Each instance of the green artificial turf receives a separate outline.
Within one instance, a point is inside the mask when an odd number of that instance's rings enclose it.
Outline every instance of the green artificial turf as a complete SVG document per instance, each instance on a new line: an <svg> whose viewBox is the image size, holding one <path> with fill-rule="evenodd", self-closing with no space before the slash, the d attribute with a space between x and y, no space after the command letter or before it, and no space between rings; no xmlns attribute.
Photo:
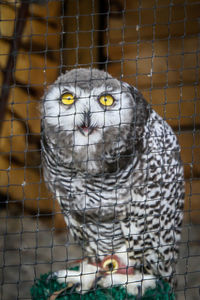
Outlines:
<svg viewBox="0 0 200 300"><path fill-rule="evenodd" d="M170 285L163 280L158 280L157 285L156 283L156 288L152 289L148 289L142 297L127 294L126 288L120 286L116 286L109 288L102 288L98 286L93 290L91 290L84 294L81 294L75 291L72 287L63 291L56 299L63 300L94 300L92 299L101 300L126 300L124 299L132 300L136 300L140 299L145 300L174 300L175 296L171 289ZM49 274L44 274L40 276L40 279L35 279L35 283L30 289L32 300L49 300L49 297L56 291L66 288L66 284L64 283L60 284L56 279L56 276L49 279Z"/></svg>

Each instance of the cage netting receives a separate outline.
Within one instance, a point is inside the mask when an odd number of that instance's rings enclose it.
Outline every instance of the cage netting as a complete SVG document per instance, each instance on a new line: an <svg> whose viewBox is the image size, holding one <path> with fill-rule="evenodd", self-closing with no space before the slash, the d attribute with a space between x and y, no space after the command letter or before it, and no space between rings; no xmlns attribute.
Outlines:
<svg viewBox="0 0 200 300"><path fill-rule="evenodd" d="M157 270L161 259L171 266L175 254L174 243L179 246L178 262L173 267L173 280L167 283L168 275L157 278L156 284L152 283L144 299L199 299L200 295L200 96L199 73L200 51L200 1L196 0L65 0L0 0L0 206L0 300L27 299L141 299L148 269L155 263L145 266L145 258L152 247L158 256ZM184 170L185 195L181 239L177 243L175 232L168 245L161 242L162 231L170 230L167 223L162 227L162 210L165 205L162 201L148 214L147 196L141 193L154 188L147 183L150 165L136 171L138 165L132 161L134 167L131 172L138 178L143 171L146 177L133 191L138 195L146 197L143 206L132 206L133 212L127 213L122 221L116 212L119 207L126 210L129 204L120 202L119 193L125 198L127 190L131 189L122 170L126 170L133 153L140 153L142 147L139 142L122 151L121 158L118 151L125 146L117 139L115 151L104 166L108 153L105 147L117 137L125 137L126 132L121 129L122 123L128 121L128 117L123 119L123 93L127 93L126 87L135 95L137 88L156 113L170 125L179 142ZM103 147L98 141L99 156L90 156L81 146L80 157L77 161L76 151L85 135L95 146L96 140L91 138L94 133L98 135L98 126L91 123L91 111L82 113L83 123L78 129L81 136L76 136L75 129L62 129L62 109L53 108L52 120L58 118L57 132L46 136L47 142L57 141L57 137L63 140L63 148L59 147L59 142L53 142L54 156L47 159L49 168L55 167L56 176L50 189L52 177L43 178L44 166L41 158L44 154L45 140L41 148L41 139L48 116L44 100L55 102L61 97L62 103L71 105L75 100L77 109L73 112L74 124L80 114L77 96L83 100L88 99L88 107L92 106L93 97L97 97L98 109L94 107L97 123L102 120ZM74 285L68 282L70 290L66 289L66 284L57 282L55 271L69 270L65 277L76 277L79 271L84 276L86 258L89 266L86 276L94 275L88 293L81 293L82 279ZM96 188L98 199L110 198L115 199L115 204L111 203L114 213L110 215L109 205L103 208L101 200L98 208L93 206L88 213L87 200ZM121 220L128 229L125 251L103 250L97 254L99 248L108 249L121 234ZM62 89L62 81L55 83L56 79L67 71L80 68L89 69L91 74L74 75L67 79L68 86L74 86L73 94L69 89ZM173 175L177 167L173 164L175 156L162 166L171 176L166 187L166 194L174 193L174 202L179 192L169 187L174 183ZM65 158L59 166L59 158L67 153L70 140L58 130L72 131L70 171L65 172ZM138 249L137 241L132 245L135 234L141 241L141 258L139 264L129 265L128 256L132 246L135 251L132 258L135 263ZM108 74L101 78L94 75L93 68L108 73L118 80L117 92L110 88ZM95 220L96 232L81 235L81 242L76 240L76 235ZM155 176L161 175L159 182L154 182L161 190L153 197L164 197L162 167L155 172ZM133 296L128 293L127 286L138 273L137 293ZM105 115L116 99L122 104L115 117ZM62 198L72 195L80 200L80 207L62 203ZM163 217L176 220L180 207L170 216L172 206L170 202ZM159 246L173 249L170 260L159 253ZM172 149L164 146L157 155L158 164ZM79 168L84 168L84 183L77 177L75 193L71 183L80 172ZM43 97L55 86L61 95L51 99ZM149 228L148 218L158 216L160 227ZM149 244L146 240L156 229L158 239ZM118 134L114 125L110 135L106 135L110 123L118 121ZM75 221L66 222L65 216L69 212L76 215ZM100 284L104 276L111 277L109 287ZM120 273L121 287L114 283L119 269L126 270ZM92 239L95 251L92 255L86 244ZM94 169L100 164L101 182L94 173ZM142 224L143 231L133 226L136 219ZM167 130L162 137L160 143L168 140ZM61 186L61 177L68 185L66 190ZM114 188L106 191L106 179ZM79 87L80 81L86 82L82 92ZM105 91L103 94L99 84L100 78ZM45 153L49 154L52 148L49 144ZM122 254L126 262L120 267ZM146 124L145 115L139 126ZM128 142L138 136L127 137ZM106 232L102 241L102 227ZM71 115L69 108L64 117ZM135 204L138 198L130 197ZM175 181L182 181L178 174ZM93 209L98 211L91 218ZM91 91L88 95L86 83ZM101 223L102 213L105 217ZM109 240L112 232L114 238Z"/></svg>

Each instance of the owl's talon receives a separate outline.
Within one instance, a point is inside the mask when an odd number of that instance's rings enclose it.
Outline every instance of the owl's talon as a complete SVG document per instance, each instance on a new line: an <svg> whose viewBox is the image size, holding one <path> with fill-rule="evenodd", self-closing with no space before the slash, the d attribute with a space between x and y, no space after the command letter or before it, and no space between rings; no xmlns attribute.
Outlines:
<svg viewBox="0 0 200 300"><path fill-rule="evenodd" d="M46 280L46 284L47 283L53 279L57 279L58 277L57 272L52 272L54 273L50 273L47 277Z"/></svg>
<svg viewBox="0 0 200 300"><path fill-rule="evenodd" d="M141 299L142 297L142 289L141 285L139 285L137 286L138 290L138 293L136 297L137 300Z"/></svg>
<svg viewBox="0 0 200 300"><path fill-rule="evenodd" d="M70 288L70 294L72 294L76 289L77 291L77 289L80 285L80 283L77 283L73 284L71 283L68 285ZM69 286L69 285L70 285L71 286Z"/></svg>
<svg viewBox="0 0 200 300"><path fill-rule="evenodd" d="M95 278L95 279L91 287L91 289L96 289L97 287L97 283L105 276L102 275L100 276Z"/></svg>
<svg viewBox="0 0 200 300"><path fill-rule="evenodd" d="M157 283L161 288L161 290L164 290L164 286L162 281L160 280L159 279Z"/></svg>

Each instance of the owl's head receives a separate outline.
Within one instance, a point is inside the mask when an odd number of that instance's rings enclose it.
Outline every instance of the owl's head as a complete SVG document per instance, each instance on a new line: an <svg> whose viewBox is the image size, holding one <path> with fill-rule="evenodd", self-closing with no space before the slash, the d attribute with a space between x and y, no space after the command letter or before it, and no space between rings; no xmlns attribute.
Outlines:
<svg viewBox="0 0 200 300"><path fill-rule="evenodd" d="M82 153L82 160L87 154L87 160L104 156L113 161L115 156L119 156L119 152L126 152L129 147L133 144L138 131L141 130L148 116L147 103L143 99L137 90L129 85L114 78L106 72L95 69L85 69L81 68L69 71L59 77L54 84L49 87L44 96L44 100L42 106L42 120L44 133L49 141L63 149L65 151L71 147L73 154L78 152L79 158Z"/></svg>

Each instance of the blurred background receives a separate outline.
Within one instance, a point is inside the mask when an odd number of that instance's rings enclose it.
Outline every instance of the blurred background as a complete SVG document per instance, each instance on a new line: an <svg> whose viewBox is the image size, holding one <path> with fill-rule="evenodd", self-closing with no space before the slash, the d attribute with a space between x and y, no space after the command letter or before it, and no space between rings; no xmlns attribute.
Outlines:
<svg viewBox="0 0 200 300"><path fill-rule="evenodd" d="M200 1L191 0L68 0L18 1L6 0L0 2L0 208L0 280L0 299L30 299L29 289L36 277L45 272L60 268L69 257L78 255L78 249L74 250L73 242L68 240L66 226L58 204L51 196L43 183L40 153L40 122L39 105L45 88L55 80L59 74L69 69L77 67L94 67L106 70L112 75L137 87L152 106L173 128L180 142L185 174L186 191L183 236L180 244L181 250L177 273L178 282L177 293L178 299L200 299L199 291L200 287L200 88L199 84L200 44ZM66 243L70 244L69 248L64 247Z"/></svg>

